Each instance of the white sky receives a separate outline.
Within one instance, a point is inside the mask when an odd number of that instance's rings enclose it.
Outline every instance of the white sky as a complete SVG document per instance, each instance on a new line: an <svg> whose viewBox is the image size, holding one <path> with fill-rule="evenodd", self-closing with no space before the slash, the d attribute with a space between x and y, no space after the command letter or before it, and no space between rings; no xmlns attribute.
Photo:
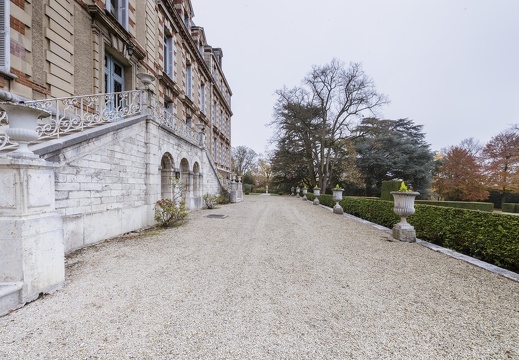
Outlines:
<svg viewBox="0 0 519 360"><path fill-rule="evenodd" d="M387 95L392 102L381 110L381 115L387 119L410 118L417 124L423 124L427 139L433 150L459 144L464 138L473 137L485 143L493 136L515 123L519 123L519 0L286 0L192 0L196 25L204 27L209 45L223 49L223 69L233 92L232 146L246 145L259 153L264 152L272 132L265 124L271 120L277 88L298 86L313 65L323 65L337 58L347 63L360 62L368 76L372 77L378 91Z"/></svg>

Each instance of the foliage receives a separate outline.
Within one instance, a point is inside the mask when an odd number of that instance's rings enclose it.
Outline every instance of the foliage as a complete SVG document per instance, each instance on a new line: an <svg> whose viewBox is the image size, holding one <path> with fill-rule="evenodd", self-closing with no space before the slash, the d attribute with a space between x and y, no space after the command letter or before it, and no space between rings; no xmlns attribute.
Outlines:
<svg viewBox="0 0 519 360"><path fill-rule="evenodd" d="M174 226L178 224L187 217L187 211L185 205L185 201L180 201L178 205L174 203L172 199L161 199L156 202L154 209L155 213L154 218L161 226L166 227Z"/></svg>
<svg viewBox="0 0 519 360"><path fill-rule="evenodd" d="M272 168L275 180L285 175L287 181L292 183L304 181L312 188L316 183L324 193L334 173L338 178L343 169L338 170L345 159L356 157L349 145L351 138L350 126L364 115L372 113L387 102L386 97L376 92L373 81L364 72L360 64L351 63L347 69L342 61L334 59L328 64L321 66L314 66L304 79L302 85L291 89L285 88L277 91L278 99L274 108L274 120L269 124L275 128L276 151L272 160Z"/></svg>
<svg viewBox="0 0 519 360"><path fill-rule="evenodd" d="M249 148L246 146L239 146L231 148L231 167L232 171L239 175L246 174L252 170L256 160L257 156L254 150Z"/></svg>
<svg viewBox="0 0 519 360"><path fill-rule="evenodd" d="M383 200L392 201L393 199L392 195L391 194L392 191L398 191L400 187L401 182L399 181L383 181L382 183L381 190L381 194L380 198Z"/></svg>
<svg viewBox="0 0 519 360"><path fill-rule="evenodd" d="M367 196L379 196L383 181L398 179L403 180L412 185L414 189L422 194L426 194L431 181L431 173L434 166L433 154L425 140L425 135L422 131L423 126L414 124L412 120L407 119L389 120L382 120L374 118L365 118L355 129L355 137L354 142L357 153L357 165L364 178L364 182Z"/></svg>
<svg viewBox="0 0 519 360"><path fill-rule="evenodd" d="M408 221L414 226L418 237L422 239L448 248L516 272L519 272L519 217L515 215L498 214L471 210L450 208L417 204L415 214L409 217ZM399 221L399 217L393 213L393 202L356 197L345 197L340 203L345 212L389 228ZM320 202L324 204L328 201L320 195Z"/></svg>
<svg viewBox="0 0 519 360"><path fill-rule="evenodd" d="M501 208L503 202L504 203L519 203L519 193L513 192L507 192L503 194L498 190L489 190L489 197L485 200L493 203L495 208Z"/></svg>
<svg viewBox="0 0 519 360"><path fill-rule="evenodd" d="M206 193L203 197L204 202L208 210L209 209L214 209L216 205L218 202L218 196L213 195L208 193Z"/></svg>
<svg viewBox="0 0 519 360"><path fill-rule="evenodd" d="M219 204L229 204L230 202L230 194L228 190L224 187L222 185L221 192L221 193L217 198L216 202Z"/></svg>
<svg viewBox="0 0 519 360"><path fill-rule="evenodd" d="M475 210L490 212L492 212L494 207L494 203L482 202L477 202L455 201L443 201L421 200L416 200L415 203L428 205L448 207Z"/></svg>
<svg viewBox="0 0 519 360"><path fill-rule="evenodd" d="M515 203L503 203L502 206L502 212L515 213L519 213L519 204Z"/></svg>
<svg viewBox="0 0 519 360"><path fill-rule="evenodd" d="M434 182L435 191L447 199L447 200L466 201L484 200L489 196L484 184L485 180L480 163L477 157L472 154L467 150L459 146L454 146L446 150L442 160L443 164L438 168L438 172Z"/></svg>
<svg viewBox="0 0 519 360"><path fill-rule="evenodd" d="M508 191L515 191L519 190L519 131L516 129L508 129L491 138L491 139L485 146L482 152L485 159L485 170L487 177L487 183L490 188L499 190L503 196Z"/></svg>

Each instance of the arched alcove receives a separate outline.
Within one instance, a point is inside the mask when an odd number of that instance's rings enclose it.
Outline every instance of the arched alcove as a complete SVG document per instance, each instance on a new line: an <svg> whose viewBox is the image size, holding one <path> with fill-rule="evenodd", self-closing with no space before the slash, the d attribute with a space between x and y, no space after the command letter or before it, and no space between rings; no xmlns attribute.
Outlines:
<svg viewBox="0 0 519 360"><path fill-rule="evenodd" d="M173 177L174 179L174 167L173 158L170 153L166 153L162 156L161 163L161 198L166 199L173 199L172 182Z"/></svg>

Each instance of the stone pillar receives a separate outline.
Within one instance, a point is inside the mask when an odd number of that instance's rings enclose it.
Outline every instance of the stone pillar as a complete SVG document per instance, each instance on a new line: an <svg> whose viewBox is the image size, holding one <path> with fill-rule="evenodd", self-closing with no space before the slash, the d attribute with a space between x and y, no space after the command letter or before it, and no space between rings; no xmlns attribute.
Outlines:
<svg viewBox="0 0 519 360"><path fill-rule="evenodd" d="M236 195L237 193L237 201L239 202L243 201L243 192L242 187L241 176L238 176L237 190Z"/></svg>
<svg viewBox="0 0 519 360"><path fill-rule="evenodd" d="M237 201L237 184L234 179L234 176L231 177L230 190L230 202L232 203L236 203Z"/></svg>
<svg viewBox="0 0 519 360"><path fill-rule="evenodd" d="M40 293L49 293L61 287L65 278L64 255L64 239L62 218L55 208L55 193L54 168L58 166L35 157L8 156L0 158L0 282L23 282L20 299L22 304L36 299Z"/></svg>

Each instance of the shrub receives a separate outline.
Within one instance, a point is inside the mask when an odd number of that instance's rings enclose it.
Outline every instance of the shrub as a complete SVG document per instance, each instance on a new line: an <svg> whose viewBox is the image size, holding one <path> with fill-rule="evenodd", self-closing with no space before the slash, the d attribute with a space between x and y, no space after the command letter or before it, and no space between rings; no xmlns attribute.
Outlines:
<svg viewBox="0 0 519 360"><path fill-rule="evenodd" d="M247 183L248 184L243 184L243 188L242 189L244 193L248 193L252 192L252 187L253 189L252 185Z"/></svg>
<svg viewBox="0 0 519 360"><path fill-rule="evenodd" d="M177 225L187 217L187 213L185 205L185 201L180 201L177 206L171 199L161 199L156 202L154 209L155 213L154 218L161 226L166 227Z"/></svg>
<svg viewBox="0 0 519 360"><path fill-rule="evenodd" d="M208 210L209 209L214 209L214 208L218 202L218 198L217 196L206 193L203 197L204 202Z"/></svg>
<svg viewBox="0 0 519 360"><path fill-rule="evenodd" d="M515 213L519 213L519 204L513 203L503 203L501 208L502 210L502 212Z"/></svg>
<svg viewBox="0 0 519 360"><path fill-rule="evenodd" d="M519 217L514 215L499 214L463 209L415 204L416 213L407 219L415 228L418 237L422 239L448 248L513 271L519 271ZM345 197L340 203L345 212L389 228L399 221L399 217L393 213L393 202L357 197ZM318 197L323 205L328 202L326 195Z"/></svg>
<svg viewBox="0 0 519 360"><path fill-rule="evenodd" d="M217 198L216 202L219 204L229 204L230 202L230 194L226 188L224 187L221 188L221 193Z"/></svg>
<svg viewBox="0 0 519 360"><path fill-rule="evenodd" d="M381 194L380 199L389 201L393 201L393 196L389 193L392 191L399 191L401 185L401 181L382 181L381 192Z"/></svg>

